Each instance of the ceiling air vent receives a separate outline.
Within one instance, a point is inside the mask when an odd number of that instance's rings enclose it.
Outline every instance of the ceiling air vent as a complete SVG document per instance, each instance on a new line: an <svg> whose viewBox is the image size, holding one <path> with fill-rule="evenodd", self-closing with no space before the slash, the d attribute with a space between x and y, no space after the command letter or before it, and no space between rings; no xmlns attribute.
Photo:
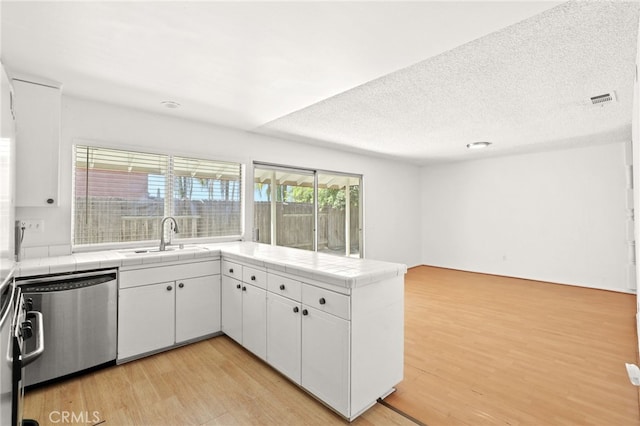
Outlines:
<svg viewBox="0 0 640 426"><path fill-rule="evenodd" d="M611 92L592 97L590 98L592 106L593 105L603 105L609 103L614 102L617 100L616 96L615 91L611 91Z"/></svg>

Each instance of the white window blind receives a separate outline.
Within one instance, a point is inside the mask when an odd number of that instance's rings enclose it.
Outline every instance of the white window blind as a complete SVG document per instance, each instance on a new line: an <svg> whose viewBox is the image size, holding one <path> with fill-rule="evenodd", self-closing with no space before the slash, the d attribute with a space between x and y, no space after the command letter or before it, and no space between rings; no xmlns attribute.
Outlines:
<svg viewBox="0 0 640 426"><path fill-rule="evenodd" d="M160 224L163 217L172 216L177 219L179 231L178 238L195 238L221 236L235 236L241 234L241 195L242 169L240 164L145 153L78 145L75 146L73 216L74 220L74 245L79 245L158 240L160 236Z"/></svg>

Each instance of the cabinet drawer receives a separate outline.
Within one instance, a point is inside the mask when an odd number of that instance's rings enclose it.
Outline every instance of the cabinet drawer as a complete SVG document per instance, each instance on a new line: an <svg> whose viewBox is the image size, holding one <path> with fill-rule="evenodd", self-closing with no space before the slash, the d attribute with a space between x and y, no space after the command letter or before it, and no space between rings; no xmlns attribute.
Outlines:
<svg viewBox="0 0 640 426"><path fill-rule="evenodd" d="M267 277L267 289L271 292L297 301L301 301L302 283L290 278L270 273Z"/></svg>
<svg viewBox="0 0 640 426"><path fill-rule="evenodd" d="M350 296L337 293L318 287L302 283L302 302L303 304L345 319L350 320Z"/></svg>
<svg viewBox="0 0 640 426"><path fill-rule="evenodd" d="M220 268L219 261L198 262L163 266L157 266L145 268L121 271L119 274L119 288L126 288L190 278L219 274Z"/></svg>
<svg viewBox="0 0 640 426"><path fill-rule="evenodd" d="M223 274L234 278L240 280L242 279L242 265L232 262L223 259L222 264L222 272Z"/></svg>
<svg viewBox="0 0 640 426"><path fill-rule="evenodd" d="M243 266L242 275L242 281L256 286L261 288L266 289L267 283L267 274L265 271L245 266Z"/></svg>

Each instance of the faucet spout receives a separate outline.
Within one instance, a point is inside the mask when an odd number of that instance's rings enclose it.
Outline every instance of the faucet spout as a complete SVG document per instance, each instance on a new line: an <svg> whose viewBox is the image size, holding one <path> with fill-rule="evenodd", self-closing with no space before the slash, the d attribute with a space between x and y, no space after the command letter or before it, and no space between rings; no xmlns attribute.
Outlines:
<svg viewBox="0 0 640 426"><path fill-rule="evenodd" d="M169 242L168 244L165 242L164 231L165 222L168 220L172 221L171 228L175 233L179 233L177 222L174 217L168 216L169 217L164 217L161 222L160 229L160 243L159 250L161 251L165 251L166 249L166 245L171 244L171 233L169 237Z"/></svg>

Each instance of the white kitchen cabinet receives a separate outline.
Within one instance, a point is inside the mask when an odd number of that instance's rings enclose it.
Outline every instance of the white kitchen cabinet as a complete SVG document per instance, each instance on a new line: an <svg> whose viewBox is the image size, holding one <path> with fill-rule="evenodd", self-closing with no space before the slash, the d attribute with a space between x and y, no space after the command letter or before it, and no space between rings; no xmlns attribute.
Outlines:
<svg viewBox="0 0 640 426"><path fill-rule="evenodd" d="M57 206L59 202L59 158L61 107L61 90L57 87L26 81L14 78L13 83L15 95L14 103L16 118L16 174L16 207L27 207Z"/></svg>
<svg viewBox="0 0 640 426"><path fill-rule="evenodd" d="M300 257L300 253L277 247L278 256L271 256L268 248L256 246L259 256L247 253L252 246L241 242L242 253L221 254L221 261L211 262L197 261L153 264L121 268L120 280L121 306L118 362L172 347L210 330L187 331L208 319L189 317L207 310L203 300L209 300L220 309L219 329L346 419L353 420L382 398L386 397L403 378L404 352L404 282L402 268L389 266L391 271L372 276L369 268L356 279L310 271L308 266L291 266L283 259ZM166 304L152 289L162 289L173 285L174 305ZM219 296L217 300L206 283L208 276L219 276ZM162 322L171 318L175 325L174 340L157 340L172 327ZM321 268L319 254L309 254L310 260L299 263ZM354 260L354 269L362 270L362 262ZM193 286L193 292L179 292ZM147 309L147 303L153 303L154 309ZM371 267L382 265L369 261Z"/></svg>
<svg viewBox="0 0 640 426"><path fill-rule="evenodd" d="M118 359L124 359L170 346L174 344L175 335L174 282L167 282L150 285L121 289L119 293L118 320Z"/></svg>
<svg viewBox="0 0 640 426"><path fill-rule="evenodd" d="M221 307L222 315L221 330L227 335L238 343L242 344L242 282L233 278L227 274L223 274L222 277L221 296L222 294Z"/></svg>
<svg viewBox="0 0 640 426"><path fill-rule="evenodd" d="M175 300L175 311L176 319L175 342L179 343L191 340L220 331L220 290L220 280L219 275L190 278L177 281Z"/></svg>
<svg viewBox="0 0 640 426"><path fill-rule="evenodd" d="M267 362L346 418L352 420L376 402L393 390L393 386L402 380L403 368L403 287L402 277L395 277L360 287L348 289L305 278L300 281L293 275L280 272L267 274Z"/></svg>
<svg viewBox="0 0 640 426"><path fill-rule="evenodd" d="M249 350L262 359L266 359L266 291L256 286L243 282L242 293L242 343L245 348Z"/></svg>
<svg viewBox="0 0 640 426"><path fill-rule="evenodd" d="M267 312L267 361L275 368L345 416L349 414L350 346L349 296L299 282L289 277L269 273L268 279Z"/></svg>
<svg viewBox="0 0 640 426"><path fill-rule="evenodd" d="M222 324L221 328L223 332L262 359L266 359L266 290L260 286L266 286L266 273L261 270L234 263L223 261L222 294ZM242 277L242 281L236 279Z"/></svg>
<svg viewBox="0 0 640 426"><path fill-rule="evenodd" d="M172 347L179 344L215 334L220 331L220 263L216 260L203 262L183 262L171 265L154 266L150 265L140 265L121 269L119 276L118 349L118 362L124 362L134 358Z"/></svg>
<svg viewBox="0 0 640 426"><path fill-rule="evenodd" d="M310 392L345 416L349 413L350 355L350 329L348 321L330 314L302 305L301 369L301 385Z"/></svg>
<svg viewBox="0 0 640 426"><path fill-rule="evenodd" d="M301 303L270 292L267 295L267 348L266 361L272 366L297 384L300 384L301 358Z"/></svg>

